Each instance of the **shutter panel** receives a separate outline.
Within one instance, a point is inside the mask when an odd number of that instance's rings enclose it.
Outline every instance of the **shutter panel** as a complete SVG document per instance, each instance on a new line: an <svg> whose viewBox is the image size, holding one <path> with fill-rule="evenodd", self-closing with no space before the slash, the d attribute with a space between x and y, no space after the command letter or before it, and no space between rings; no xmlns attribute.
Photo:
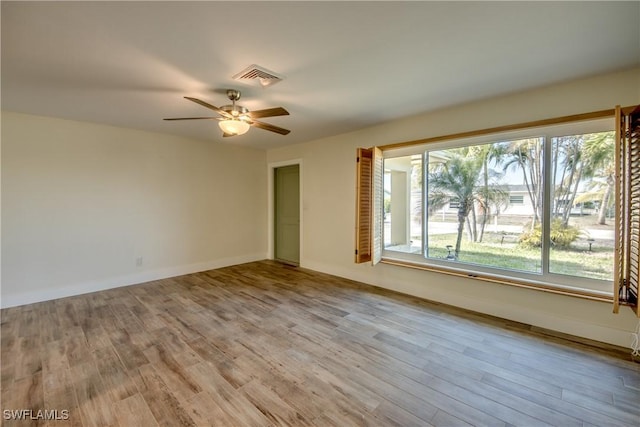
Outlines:
<svg viewBox="0 0 640 427"><path fill-rule="evenodd" d="M361 263L371 261L372 257L372 238L373 202L372 198L373 160L373 149L358 148L357 153L356 192L356 238L355 263Z"/></svg>
<svg viewBox="0 0 640 427"><path fill-rule="evenodd" d="M620 106L616 106L615 125L615 160L616 180L617 186L615 196L615 239L613 293L614 301L614 305L613 309L614 313L619 313L620 298L620 294L624 284L624 249L623 245L625 232L625 226L626 212L623 208L623 202L626 198L625 181L624 183L626 160L623 137L624 121L621 112Z"/></svg>
<svg viewBox="0 0 640 427"><path fill-rule="evenodd" d="M640 317L640 311L638 307L638 292L640 281L640 106L621 109L619 105L616 109L616 167L618 174L618 183L619 187L616 193L616 238L614 292L614 312L618 312L619 305L628 305L633 307L636 314Z"/></svg>
<svg viewBox="0 0 640 427"><path fill-rule="evenodd" d="M372 228L373 232L372 264L374 265L381 261L382 255L384 218L383 217L383 199L384 195L383 186L383 162L382 151L378 148L374 146L373 153L373 168L372 172L373 176L372 188L373 196Z"/></svg>
<svg viewBox="0 0 640 427"><path fill-rule="evenodd" d="M636 314L640 315L638 308L638 293L640 278L640 178L640 107L634 110L627 115L628 132L627 142L629 146L629 168L628 172L629 184L629 194L628 207L629 215L628 230L629 234L627 238L629 247L628 254L628 283L626 299L627 304L635 306Z"/></svg>

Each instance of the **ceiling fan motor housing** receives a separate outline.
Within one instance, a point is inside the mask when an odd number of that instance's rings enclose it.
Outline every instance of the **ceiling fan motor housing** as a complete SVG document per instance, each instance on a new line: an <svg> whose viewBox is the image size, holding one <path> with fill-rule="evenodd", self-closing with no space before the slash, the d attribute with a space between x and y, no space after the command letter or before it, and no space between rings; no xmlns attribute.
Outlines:
<svg viewBox="0 0 640 427"><path fill-rule="evenodd" d="M235 105L225 105L220 107L220 110L221 109L235 117L239 117L242 118L248 114L249 110L245 107L237 105L233 104Z"/></svg>
<svg viewBox="0 0 640 427"><path fill-rule="evenodd" d="M234 117L244 119L248 119L247 114L249 111L248 109L242 106L234 104L239 100L241 96L241 92L237 90L231 89L227 89L227 97L232 101L233 105L227 105L220 107L223 110L230 114Z"/></svg>
<svg viewBox="0 0 640 427"><path fill-rule="evenodd" d="M234 101L234 102L239 100L241 96L241 92L237 90L232 89L228 89L226 93L227 93L227 97L232 101Z"/></svg>

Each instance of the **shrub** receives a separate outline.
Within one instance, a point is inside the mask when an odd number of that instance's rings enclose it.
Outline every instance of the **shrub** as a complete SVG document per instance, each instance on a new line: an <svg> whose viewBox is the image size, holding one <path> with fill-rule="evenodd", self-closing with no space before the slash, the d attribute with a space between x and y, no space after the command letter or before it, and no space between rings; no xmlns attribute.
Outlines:
<svg viewBox="0 0 640 427"><path fill-rule="evenodd" d="M553 246L557 248L568 248L579 236L580 232L579 228L572 226L565 226L560 219L556 219L551 222L550 238ZM537 224L533 230L529 230L522 233L519 238L519 244L528 248L537 248L541 247L542 240L541 237L542 233L541 229L541 225Z"/></svg>
<svg viewBox="0 0 640 427"><path fill-rule="evenodd" d="M526 248L536 248L541 247L541 228L538 224L532 231L529 224L525 226L528 231L523 232L520 236L518 242L522 246Z"/></svg>

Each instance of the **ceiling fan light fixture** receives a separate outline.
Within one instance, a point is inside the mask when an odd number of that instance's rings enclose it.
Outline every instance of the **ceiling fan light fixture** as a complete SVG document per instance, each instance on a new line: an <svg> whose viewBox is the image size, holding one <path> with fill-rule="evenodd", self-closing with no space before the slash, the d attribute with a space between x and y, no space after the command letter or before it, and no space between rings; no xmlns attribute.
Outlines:
<svg viewBox="0 0 640 427"><path fill-rule="evenodd" d="M240 91L229 89L226 96L232 101L232 105L226 105L219 108L199 99L185 96L186 99L218 113L222 117L194 117L172 118L166 118L163 120L208 120L217 119L225 137L245 134L251 126L283 135L289 134L290 130L256 120L265 117L271 117L289 115L288 111L282 107L278 107L252 111L240 105L236 105L236 101L240 99Z"/></svg>
<svg viewBox="0 0 640 427"><path fill-rule="evenodd" d="M246 121L233 119L223 120L219 122L219 126L225 134L232 135L240 135L244 134L249 130L250 126Z"/></svg>

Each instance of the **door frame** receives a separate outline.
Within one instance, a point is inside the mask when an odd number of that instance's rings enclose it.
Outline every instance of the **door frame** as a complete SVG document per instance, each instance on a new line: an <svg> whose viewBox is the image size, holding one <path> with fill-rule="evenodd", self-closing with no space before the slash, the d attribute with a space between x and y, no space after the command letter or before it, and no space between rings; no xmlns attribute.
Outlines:
<svg viewBox="0 0 640 427"><path fill-rule="evenodd" d="M269 163L267 166L268 184L268 214L267 218L268 228L268 258L274 260L275 256L275 198L274 179L275 169L282 167L294 165L298 165L299 169L299 266L303 266L304 259L303 252L303 179L303 164L302 159L294 159L290 160Z"/></svg>

